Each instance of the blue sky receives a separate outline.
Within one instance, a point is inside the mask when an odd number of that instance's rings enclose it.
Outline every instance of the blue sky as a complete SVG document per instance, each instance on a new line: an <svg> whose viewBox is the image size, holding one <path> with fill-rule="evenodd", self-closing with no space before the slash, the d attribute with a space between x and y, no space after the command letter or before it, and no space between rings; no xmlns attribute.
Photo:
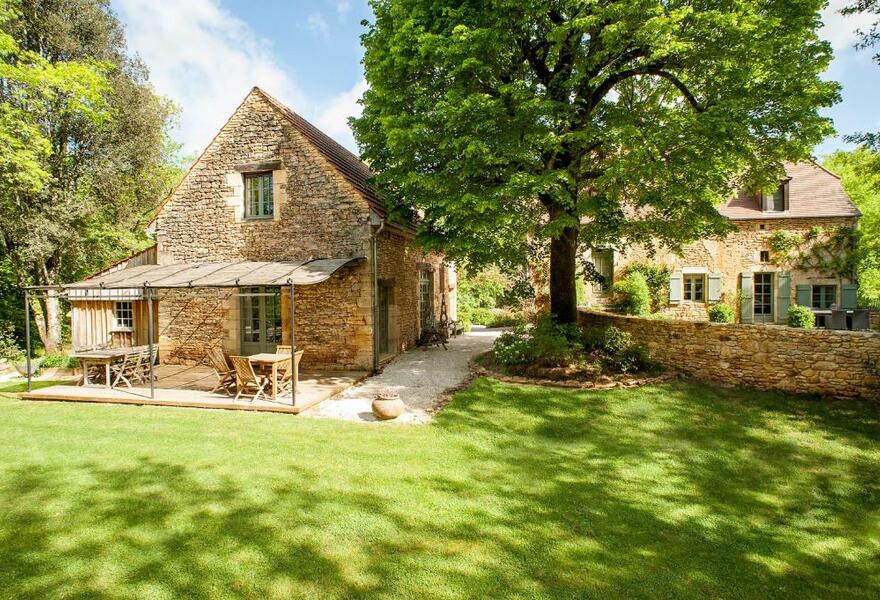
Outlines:
<svg viewBox="0 0 880 600"><path fill-rule="evenodd" d="M149 67L156 91L176 101L183 111L175 134L189 152L199 151L206 145L253 85L260 85L350 149L357 150L346 120L358 112L357 100L366 87L360 62L362 55L359 38L362 31L361 20L371 16L366 0L112 0L112 5L124 23L130 48L139 54ZM843 101L827 111L841 134L861 130L880 130L880 103L877 99L880 88L880 66L872 62L870 51L854 51L855 29L868 26L869 16L843 17L837 13L844 0L833 0L823 14L822 36L832 43L836 57L826 76L843 84ZM815 149L819 157L837 148L848 147L838 138L830 138Z"/></svg>

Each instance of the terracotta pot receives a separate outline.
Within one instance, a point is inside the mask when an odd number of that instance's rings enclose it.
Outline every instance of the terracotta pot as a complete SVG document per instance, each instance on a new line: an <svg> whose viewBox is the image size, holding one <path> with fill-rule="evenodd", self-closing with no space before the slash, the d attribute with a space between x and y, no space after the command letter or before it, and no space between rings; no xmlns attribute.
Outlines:
<svg viewBox="0 0 880 600"><path fill-rule="evenodd" d="M396 392L381 391L372 402L372 410L374 415L379 419L384 420L388 420L396 418L402 414L405 409L405 405Z"/></svg>

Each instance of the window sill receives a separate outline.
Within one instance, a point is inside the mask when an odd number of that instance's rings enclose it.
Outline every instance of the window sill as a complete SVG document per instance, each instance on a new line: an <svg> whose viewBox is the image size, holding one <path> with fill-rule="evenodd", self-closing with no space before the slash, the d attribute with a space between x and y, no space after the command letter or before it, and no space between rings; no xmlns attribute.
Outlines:
<svg viewBox="0 0 880 600"><path fill-rule="evenodd" d="M110 330L110 333L131 333L135 330L134 329L133 327L115 327Z"/></svg>

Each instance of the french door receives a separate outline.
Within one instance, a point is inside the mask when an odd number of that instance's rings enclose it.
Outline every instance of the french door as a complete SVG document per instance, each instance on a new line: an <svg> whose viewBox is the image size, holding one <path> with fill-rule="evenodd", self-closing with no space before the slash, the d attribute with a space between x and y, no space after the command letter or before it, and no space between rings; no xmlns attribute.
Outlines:
<svg viewBox="0 0 880 600"><path fill-rule="evenodd" d="M282 328L281 313L280 288L274 287L248 287L239 289L240 301L241 327L241 354L246 355L275 351L277 344L281 343Z"/></svg>
<svg viewBox="0 0 880 600"><path fill-rule="evenodd" d="M377 322L378 344L378 349L380 354L385 354L389 352L389 301L390 291L389 286L380 282L378 286L378 317Z"/></svg>
<svg viewBox="0 0 880 600"><path fill-rule="evenodd" d="M770 323L774 322L773 315L773 273L754 273L754 323Z"/></svg>

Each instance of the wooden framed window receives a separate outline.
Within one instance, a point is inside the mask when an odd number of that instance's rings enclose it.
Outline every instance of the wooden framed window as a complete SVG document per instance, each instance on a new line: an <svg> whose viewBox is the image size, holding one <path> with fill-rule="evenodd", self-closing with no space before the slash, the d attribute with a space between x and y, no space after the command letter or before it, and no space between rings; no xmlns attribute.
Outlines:
<svg viewBox="0 0 880 600"><path fill-rule="evenodd" d="M593 249L591 252L591 261L595 268L597 274L601 276L601 281L594 283L593 290L594 294L599 295L604 295L609 292L613 284L614 266L613 250L609 249Z"/></svg>
<svg viewBox="0 0 880 600"><path fill-rule="evenodd" d="M777 189L771 194L764 196L763 209L766 212L783 212L788 210L788 181L781 183Z"/></svg>
<svg viewBox="0 0 880 600"><path fill-rule="evenodd" d="M837 287L836 285L813 285L811 293L812 297L811 305L813 309L825 310L830 309L832 305L836 303Z"/></svg>
<svg viewBox="0 0 880 600"><path fill-rule="evenodd" d="M273 181L272 178L272 172L262 172L260 173L248 173L244 175L245 201L245 217L249 219L265 219L274 217Z"/></svg>
<svg viewBox="0 0 880 600"><path fill-rule="evenodd" d="M131 301L117 301L114 305L114 331L131 331L133 328L133 305Z"/></svg>
<svg viewBox="0 0 880 600"><path fill-rule="evenodd" d="M687 302L705 302L705 274L685 274L683 277L683 299Z"/></svg>
<svg viewBox="0 0 880 600"><path fill-rule="evenodd" d="M767 250L761 250L759 254L760 262L765 264L770 263L770 252Z"/></svg>

